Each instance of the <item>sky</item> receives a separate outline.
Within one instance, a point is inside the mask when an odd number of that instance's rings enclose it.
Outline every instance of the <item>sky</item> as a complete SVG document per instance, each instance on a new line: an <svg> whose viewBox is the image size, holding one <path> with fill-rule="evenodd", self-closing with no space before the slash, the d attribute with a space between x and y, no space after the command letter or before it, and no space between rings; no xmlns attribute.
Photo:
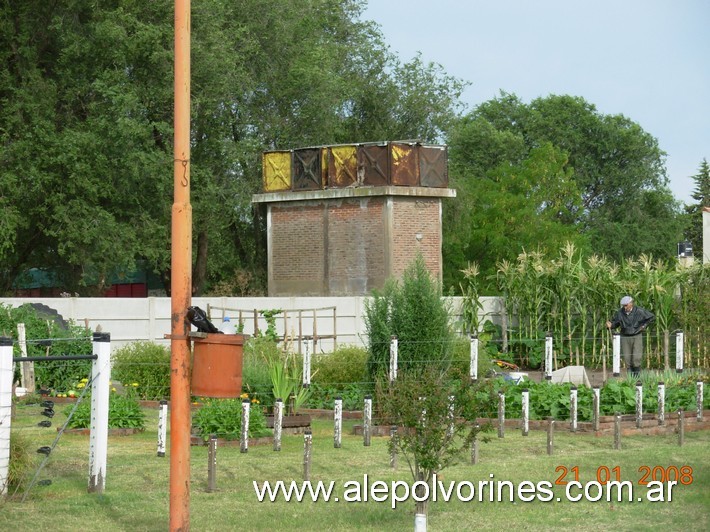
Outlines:
<svg viewBox="0 0 710 532"><path fill-rule="evenodd" d="M470 82L462 97L469 110L500 95L500 91L517 95L525 103L551 94L580 96L604 115L624 115L658 140L660 148L667 153L666 166L670 188L676 199L689 203L701 162L704 158L710 160L710 0L370 0L361 18L378 23L385 42L403 63L421 53L422 61L440 64L448 75Z"/></svg>

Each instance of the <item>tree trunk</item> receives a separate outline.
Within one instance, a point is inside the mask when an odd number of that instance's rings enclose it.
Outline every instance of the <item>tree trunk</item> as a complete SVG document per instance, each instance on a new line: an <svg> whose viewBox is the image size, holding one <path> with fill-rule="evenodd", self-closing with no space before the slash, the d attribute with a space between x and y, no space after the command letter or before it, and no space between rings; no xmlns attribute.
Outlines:
<svg viewBox="0 0 710 532"><path fill-rule="evenodd" d="M201 296L204 288L206 277L208 250L208 237L206 231L202 230L198 232L197 239L197 252L196 261L193 272L192 292L193 296Z"/></svg>

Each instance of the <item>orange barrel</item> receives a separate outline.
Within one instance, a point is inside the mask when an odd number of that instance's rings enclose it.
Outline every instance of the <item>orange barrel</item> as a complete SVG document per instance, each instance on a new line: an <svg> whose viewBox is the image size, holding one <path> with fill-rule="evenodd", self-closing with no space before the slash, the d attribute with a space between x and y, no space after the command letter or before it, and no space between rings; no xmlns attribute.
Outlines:
<svg viewBox="0 0 710 532"><path fill-rule="evenodd" d="M192 395L200 397L227 398L235 398L240 396L242 383L242 370L243 346L247 336L240 334L215 334L207 334L207 338L193 338L193 358L191 382L191 389Z"/></svg>

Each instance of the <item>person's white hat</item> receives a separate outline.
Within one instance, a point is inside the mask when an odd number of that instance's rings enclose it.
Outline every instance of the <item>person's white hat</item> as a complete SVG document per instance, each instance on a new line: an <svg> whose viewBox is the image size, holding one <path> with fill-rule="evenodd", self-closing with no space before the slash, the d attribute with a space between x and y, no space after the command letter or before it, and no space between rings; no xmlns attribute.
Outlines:
<svg viewBox="0 0 710 532"><path fill-rule="evenodd" d="M627 296L622 297L620 303L621 306L624 306L632 302L633 300L633 298L632 297L627 295Z"/></svg>

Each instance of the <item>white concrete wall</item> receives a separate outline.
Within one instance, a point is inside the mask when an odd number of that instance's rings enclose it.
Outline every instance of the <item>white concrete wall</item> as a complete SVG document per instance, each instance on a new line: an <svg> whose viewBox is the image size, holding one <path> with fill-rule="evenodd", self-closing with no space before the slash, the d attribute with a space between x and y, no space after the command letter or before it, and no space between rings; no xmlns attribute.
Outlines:
<svg viewBox="0 0 710 532"><path fill-rule="evenodd" d="M99 325L102 331L111 333L112 350L127 343L138 341L151 341L169 346L169 341L164 338L170 331L171 300L165 297L131 298L73 298L0 298L0 303L15 307L27 303L40 303L56 310L66 320L71 320L80 326L86 323L94 331ZM250 313L254 311L280 309L286 311L287 319L285 324L284 314L278 315L276 320L277 332L281 337L287 331L289 336L299 337L298 310L303 310L301 321L301 336L313 336L313 310L336 306L337 318L335 324L338 345L365 345L367 341L364 318L366 297L262 297L258 298L201 297L192 299L192 304L206 310L211 307L212 322L218 327L224 311L219 309L233 309L225 312L234 320L238 315L237 309L250 312L244 315L244 334L254 334L254 324ZM322 310L317 312L316 329L319 336L334 335L333 310ZM499 308L498 298L483 298L484 307L482 313L497 323ZM333 340L325 338L319 342L318 352L332 352ZM257 324L261 331L267 330L266 320L260 316ZM460 304L460 298L453 298L453 306L456 310Z"/></svg>

